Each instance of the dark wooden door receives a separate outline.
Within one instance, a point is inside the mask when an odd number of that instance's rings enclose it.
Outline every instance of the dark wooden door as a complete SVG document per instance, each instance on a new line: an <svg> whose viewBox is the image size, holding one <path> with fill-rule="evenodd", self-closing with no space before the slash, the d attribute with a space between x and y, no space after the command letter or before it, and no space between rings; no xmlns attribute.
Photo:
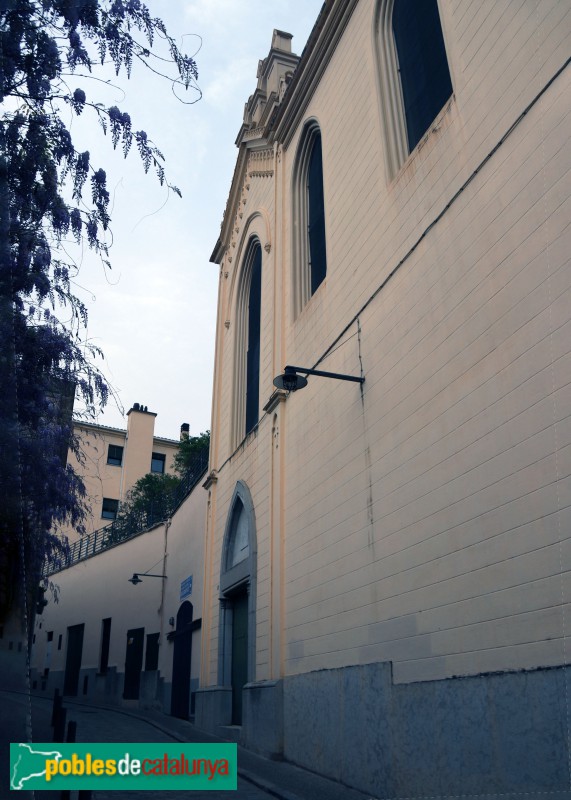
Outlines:
<svg viewBox="0 0 571 800"><path fill-rule="evenodd" d="M138 699L140 690L140 679L143 661L144 639L144 628L128 629L127 636L125 667L124 686L123 699Z"/></svg>
<svg viewBox="0 0 571 800"><path fill-rule="evenodd" d="M176 631L174 637L172 685L171 702L171 715L185 719L189 716L192 644L193 620L193 607L189 601L185 601L181 606L177 614Z"/></svg>
<svg viewBox="0 0 571 800"><path fill-rule="evenodd" d="M242 690L247 681L248 625L248 594L244 591L234 597L232 603L232 652L231 673L232 695L232 724L242 724Z"/></svg>
<svg viewBox="0 0 571 800"><path fill-rule="evenodd" d="M76 696L78 692L78 687L82 656L82 651L84 632L84 624L83 624L68 627L66 660L63 695Z"/></svg>

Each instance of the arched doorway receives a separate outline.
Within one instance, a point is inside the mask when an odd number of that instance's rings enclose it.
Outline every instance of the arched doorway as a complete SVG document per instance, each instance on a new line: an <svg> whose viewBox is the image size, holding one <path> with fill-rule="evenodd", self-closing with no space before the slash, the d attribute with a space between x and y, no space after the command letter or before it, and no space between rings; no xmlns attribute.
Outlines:
<svg viewBox="0 0 571 800"><path fill-rule="evenodd" d="M193 617L193 605L188 601L184 601L180 607L177 616L175 632L168 636L174 640L171 700L171 715L185 719L189 718L192 649Z"/></svg>
<svg viewBox="0 0 571 800"><path fill-rule="evenodd" d="M256 599L256 558L257 554L254 509L249 490L244 482L238 480L231 503L225 532L221 566L220 590L219 680L221 685L232 687L232 724L242 724L242 691L245 684L255 679L255 646L256 626L255 621Z"/></svg>

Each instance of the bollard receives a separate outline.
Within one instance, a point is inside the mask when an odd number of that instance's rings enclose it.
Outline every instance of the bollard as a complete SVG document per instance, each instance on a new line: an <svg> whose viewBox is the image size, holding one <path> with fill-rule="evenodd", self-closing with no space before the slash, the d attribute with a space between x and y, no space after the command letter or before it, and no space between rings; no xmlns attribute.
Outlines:
<svg viewBox="0 0 571 800"><path fill-rule="evenodd" d="M76 721L71 720L68 724L67 729L67 736L66 741L69 743L76 743L77 725Z"/></svg>
<svg viewBox="0 0 571 800"><path fill-rule="evenodd" d="M56 688L54 693L51 722L51 727L55 727L58 712L62 707L62 697L60 694L58 689Z"/></svg>
<svg viewBox="0 0 571 800"><path fill-rule="evenodd" d="M63 743L65 734L67 711L63 706L58 709L55 720L54 724L54 728L53 741Z"/></svg>

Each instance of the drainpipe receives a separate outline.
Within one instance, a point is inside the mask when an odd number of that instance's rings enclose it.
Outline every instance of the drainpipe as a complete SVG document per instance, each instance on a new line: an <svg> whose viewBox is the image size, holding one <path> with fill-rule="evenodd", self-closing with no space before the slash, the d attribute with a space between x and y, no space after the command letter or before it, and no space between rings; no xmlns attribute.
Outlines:
<svg viewBox="0 0 571 800"><path fill-rule="evenodd" d="M161 647L163 642L164 620L164 603L166 587L166 580L161 580L161 600L158 612L160 616L160 632L159 641ZM162 575L167 575L166 569L168 554L167 550L168 538L168 531L172 523L172 519L169 517L165 520L164 527L164 543L163 552Z"/></svg>

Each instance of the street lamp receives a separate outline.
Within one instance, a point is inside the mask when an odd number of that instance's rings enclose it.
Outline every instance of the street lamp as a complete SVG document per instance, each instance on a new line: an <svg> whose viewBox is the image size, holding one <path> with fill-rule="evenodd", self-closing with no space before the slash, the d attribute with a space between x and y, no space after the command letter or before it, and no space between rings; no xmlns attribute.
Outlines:
<svg viewBox="0 0 571 800"><path fill-rule="evenodd" d="M136 585L142 582L142 580L139 576L139 573L133 573L133 577L127 580L134 585ZM154 574L148 573L141 573L143 577L153 577L165 579L168 577L165 575Z"/></svg>
<svg viewBox="0 0 571 800"><path fill-rule="evenodd" d="M305 387L308 382L305 376L312 375L323 377L355 382L363 384L366 378L330 372L292 366L287 365L284 369L284 373L274 378L273 385L280 389L292 392ZM297 374L304 373L304 375Z"/></svg>

